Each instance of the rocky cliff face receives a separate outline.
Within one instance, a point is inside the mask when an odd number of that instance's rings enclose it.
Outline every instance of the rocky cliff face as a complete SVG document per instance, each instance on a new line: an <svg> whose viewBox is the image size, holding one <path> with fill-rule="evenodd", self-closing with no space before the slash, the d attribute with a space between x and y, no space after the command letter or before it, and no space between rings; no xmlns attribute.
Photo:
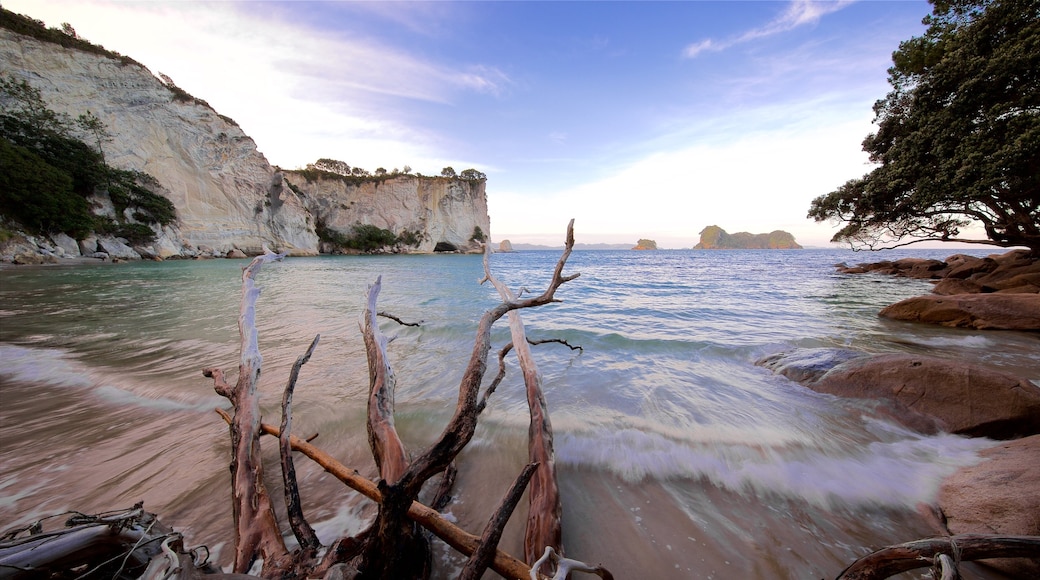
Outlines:
<svg viewBox="0 0 1040 580"><path fill-rule="evenodd" d="M713 225L707 227L700 232L700 241L693 249L802 249L790 233L781 230L777 230L767 234L753 234L746 232L739 232L731 235L718 226Z"/></svg>
<svg viewBox="0 0 1040 580"><path fill-rule="evenodd" d="M0 28L0 75L23 79L39 90L50 109L75 117L88 111L100 118L113 138L102 145L107 162L114 167L144 171L157 179L164 194L175 204L179 220L159 233L155 248L158 256L193 255L201 250L223 255L237 248L248 253L259 253L263 245L293 254L316 254L318 241L309 212L258 150L254 142L233 122L193 99L175 100L175 94L143 67L98 54L94 54L46 43Z"/></svg>
<svg viewBox="0 0 1040 580"><path fill-rule="evenodd" d="M420 244L407 250L419 252L446 251L478 251L480 246L471 240L477 228L485 236L491 234L484 180L470 180L402 175L383 180L360 181L352 179L341 179L334 175L309 180L302 172L286 171L286 179L298 191L311 213L327 227L347 235L355 224L370 225L389 230L399 235L407 231L416 233Z"/></svg>

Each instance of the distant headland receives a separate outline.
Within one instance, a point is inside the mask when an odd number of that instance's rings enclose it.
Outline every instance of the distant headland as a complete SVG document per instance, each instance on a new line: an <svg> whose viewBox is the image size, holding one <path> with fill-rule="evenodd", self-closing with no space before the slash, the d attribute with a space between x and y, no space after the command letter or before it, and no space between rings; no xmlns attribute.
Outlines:
<svg viewBox="0 0 1040 580"><path fill-rule="evenodd" d="M792 234L782 230L778 230L765 234L753 234L746 232L729 233L714 224L703 229L700 233L700 242L692 249L699 250L728 249L802 249L801 245L796 242Z"/></svg>

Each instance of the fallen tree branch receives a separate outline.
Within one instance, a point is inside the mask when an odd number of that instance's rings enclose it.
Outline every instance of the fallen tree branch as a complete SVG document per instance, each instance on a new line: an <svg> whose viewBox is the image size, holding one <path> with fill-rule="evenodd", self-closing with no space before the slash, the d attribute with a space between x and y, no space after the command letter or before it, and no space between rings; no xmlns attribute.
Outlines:
<svg viewBox="0 0 1040 580"><path fill-rule="evenodd" d="M941 554L952 555L957 562L996 558L1040 558L1040 537L972 534L964 534L955 536L924 539L882 548L855 561L838 576L836 580L881 580L900 573L919 568L932 566L934 560Z"/></svg>
<svg viewBox="0 0 1040 580"><path fill-rule="evenodd" d="M446 519L437 511L414 500L407 510L407 517L418 523L456 550L468 557L475 551L480 541L478 537L459 528ZM384 501L376 483L362 476L355 470L348 468L319 448L293 435L289 435L293 450L301 452L343 483L376 503ZM498 549L490 566L495 572L508 579L525 580L530 579L530 567L518 559ZM264 433L278 437L280 433L277 427L261 423L261 429ZM216 411L228 424L232 419L231 415L219 407Z"/></svg>
<svg viewBox="0 0 1040 580"><path fill-rule="evenodd" d="M513 345L524 379L530 415L529 432L529 462L539 465L530 484L528 519L525 531L524 546L526 561L531 562L538 558L540 550L549 547L562 554L562 506L556 474L552 427L546 402L541 384L541 376L530 350L524 325L517 311L510 311L508 315ZM490 269L490 246L485 246L483 261L485 277L496 289L504 301L516 301L516 296L508 287L493 276ZM562 266L573 248L573 219L568 228L568 242L554 275L562 277Z"/></svg>
<svg viewBox="0 0 1040 580"><path fill-rule="evenodd" d="M301 547L306 550L316 551L321 545L313 529L306 520L303 513L291 450L290 439L292 415L291 408L293 392L302 367L311 357L320 339L320 333L313 340L306 352L297 359L293 366L283 394L282 407L282 416L279 440L280 457L288 520L293 533Z"/></svg>

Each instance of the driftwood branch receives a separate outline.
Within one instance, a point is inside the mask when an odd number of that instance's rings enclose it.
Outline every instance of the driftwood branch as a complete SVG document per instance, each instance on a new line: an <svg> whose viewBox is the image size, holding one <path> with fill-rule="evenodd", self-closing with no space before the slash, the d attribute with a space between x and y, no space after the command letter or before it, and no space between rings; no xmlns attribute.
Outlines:
<svg viewBox="0 0 1040 580"><path fill-rule="evenodd" d="M528 344L525 328L518 312L514 310L508 313L512 340L524 380L530 413L529 434L529 463L536 463L538 467L530 484L528 519L524 539L525 559L529 562L536 560L543 549L549 546L562 555L562 504L556 475L552 428L547 405L541 385L541 377ZM493 276L490 270L490 248L486 246L484 256L485 279L494 286L504 301L511 302L516 300L516 296L508 287ZM569 255L573 245L573 220L568 229L568 244L554 275L554 280L562 274L562 264Z"/></svg>
<svg viewBox="0 0 1040 580"><path fill-rule="evenodd" d="M480 538L459 528L447 520L437 511L414 500L408 508L407 517L431 532L454 549L468 557L475 551L480 542ZM294 435L289 435L292 449L305 455L343 483L376 503L381 503L383 499L376 483L360 475L356 470L348 468L319 448ZM530 567L518 559L498 549L490 567L497 573L508 579L526 580L530 578ZM264 433L278 437L280 433L277 427L261 423L261 429ZM215 411L229 424L232 420L232 416L220 408Z"/></svg>
<svg viewBox="0 0 1040 580"><path fill-rule="evenodd" d="M496 376L485 390L484 394L478 404L478 413L483 412L490 397L504 378L506 374L505 357L513 348L513 343L509 342L499 351L498 356L499 369ZM562 344L573 350L578 350L583 352L583 347L579 345L572 345L564 339L549 339L533 340L528 337L527 342L531 345L537 345L551 343L557 343Z"/></svg>
<svg viewBox="0 0 1040 580"><path fill-rule="evenodd" d="M214 378L215 391L231 400L235 413L229 429L232 449L231 471L235 543L234 572L246 573L257 558L263 558L265 571L284 564L288 552L278 526L268 492L263 482L259 440L260 432L260 414L257 387L262 362L255 323L255 305L260 292L253 281L264 263L283 259L284 255L266 253L255 258L242 271L242 292L239 316L240 350L239 377L233 390L224 380L220 370L204 369L204 375Z"/></svg>
<svg viewBox="0 0 1040 580"><path fill-rule="evenodd" d="M377 316L387 318L394 321L403 326L418 327L423 323L423 321L415 322L406 322L398 317L388 313L384 311L377 312Z"/></svg>
<svg viewBox="0 0 1040 580"><path fill-rule="evenodd" d="M883 548L859 559L838 575L837 580L880 580L907 571L930 566L941 555L951 556L955 562L996 558L1040 558L1040 536L1015 536L972 534L964 534L955 536L924 539Z"/></svg>
<svg viewBox="0 0 1040 580"><path fill-rule="evenodd" d="M612 574L606 569L601 566L592 566L580 561L564 558L557 554L551 547L547 546L542 556L533 563L530 580L536 580L535 575L535 571L543 564L547 562L552 562L556 567L556 572L551 580L566 580L571 572L583 572L596 575L605 580L613 580Z"/></svg>
<svg viewBox="0 0 1040 580"><path fill-rule="evenodd" d="M462 580L479 580L492 561L505 526L535 472L537 464L530 463L524 468L505 496L486 526L480 540L480 544L478 548L470 557L457 579Z"/></svg>
<svg viewBox="0 0 1040 580"><path fill-rule="evenodd" d="M370 385L368 404L368 419L367 423L369 442L381 478L392 484L396 483L408 465L407 454L394 426L394 394L396 379L388 361L386 352L387 340L378 327L376 304L381 285L381 277L369 287L367 305L360 324L364 339L368 361Z"/></svg>
<svg viewBox="0 0 1040 580"><path fill-rule="evenodd" d="M398 482L409 496L416 497L424 482L444 469L472 439L477 424L480 386L487 367L487 357L491 347L490 334L492 325L503 316L515 310L540 306L557 301L554 294L562 284L574 279L577 275L564 276L562 271L574 245L573 219L567 229L567 248L557 263L549 286L542 294L521 300L507 300L485 312L479 321L473 348L459 387L459 394L454 414L436 441L416 456Z"/></svg>
<svg viewBox="0 0 1040 580"><path fill-rule="evenodd" d="M451 462L442 474L440 482L431 502L431 508L439 512L445 508L452 498L451 494L458 472L456 462Z"/></svg>
<svg viewBox="0 0 1040 580"><path fill-rule="evenodd" d="M293 392L302 367L311 357L320 339L320 335L316 335L306 352L296 360L291 370L290 377L283 394L282 405L282 416L279 440L280 456L288 520L293 533L301 547L306 550L316 550L321 546L315 532L305 519L302 508L289 437L291 430L292 413L291 409Z"/></svg>

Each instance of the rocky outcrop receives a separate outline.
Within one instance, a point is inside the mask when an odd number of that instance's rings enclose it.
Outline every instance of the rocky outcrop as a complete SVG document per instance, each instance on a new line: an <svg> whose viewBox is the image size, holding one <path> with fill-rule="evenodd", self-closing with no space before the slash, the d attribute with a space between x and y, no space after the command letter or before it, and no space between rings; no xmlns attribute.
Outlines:
<svg viewBox="0 0 1040 580"><path fill-rule="evenodd" d="M949 532L953 534L971 533L1040 536L1040 434L1003 443L980 452L983 461L976 465L960 469L942 483L938 498L938 506L943 515ZM1040 578L1040 558L1029 558L988 560L985 563L1017 578Z"/></svg>
<svg viewBox="0 0 1040 580"><path fill-rule="evenodd" d="M781 230L777 230L767 234L753 234L746 232L739 232L731 235L718 226L713 225L705 228L700 232L700 242L692 249L699 250L724 249L799 249L803 248L795 240L792 234Z"/></svg>
<svg viewBox="0 0 1040 580"><path fill-rule="evenodd" d="M418 244L404 249L417 252L450 251L475 252L482 251L479 243L490 233L490 226L484 180L400 175L385 179L360 180L329 174L315 178L304 172L287 171L285 175L292 188L299 193L309 211L325 226L348 236L355 224L371 225L400 235L406 232L414 233Z"/></svg>
<svg viewBox="0 0 1040 580"><path fill-rule="evenodd" d="M503 240L499 243L499 247L498 251L501 253L509 253L514 252L514 248L509 240Z"/></svg>
<svg viewBox="0 0 1040 580"><path fill-rule="evenodd" d="M941 431L966 435L1005 439L1040 433L1040 388L1028 380L960 361L926 356L895 354L870 356L839 349L813 349L763 358L757 363L785 375L816 391L845 397L864 398L879 401L879 410L900 423L925 433Z"/></svg>
<svg viewBox="0 0 1040 580"><path fill-rule="evenodd" d="M656 241L649 239L638 239L636 246L633 247L632 250L637 250L641 251L646 250L656 250L658 249Z"/></svg>
<svg viewBox="0 0 1040 580"><path fill-rule="evenodd" d="M838 265L838 272L856 274L869 272L916 278L936 280L932 295L910 298L885 308L878 314L892 319L978 329L1040 330L1040 260L1030 250L1014 250L1005 253L992 255L982 258L960 254L951 256L944 261L909 258L899 260L860 264L856 266Z"/></svg>
<svg viewBox="0 0 1040 580"><path fill-rule="evenodd" d="M260 253L264 245L294 254L314 254L317 250L317 237L308 211L258 150L254 142L231 120L216 113L205 103L176 95L145 68L127 61L43 42L0 28L0 75L26 81L39 90L50 109L75 117L89 111L103 122L112 138L102 144L106 160L113 167L143 171L156 178L163 194L175 204L178 221L158 233L163 247L185 257L198 253L199 246L208 246L219 254L238 248L248 253Z"/></svg>
<svg viewBox="0 0 1040 580"><path fill-rule="evenodd" d="M1040 330L1040 294L957 294L953 295L928 295L910 298L884 308L878 313L882 317L899 320L936 324L949 327L958 327L979 329L1028 330Z"/></svg>

